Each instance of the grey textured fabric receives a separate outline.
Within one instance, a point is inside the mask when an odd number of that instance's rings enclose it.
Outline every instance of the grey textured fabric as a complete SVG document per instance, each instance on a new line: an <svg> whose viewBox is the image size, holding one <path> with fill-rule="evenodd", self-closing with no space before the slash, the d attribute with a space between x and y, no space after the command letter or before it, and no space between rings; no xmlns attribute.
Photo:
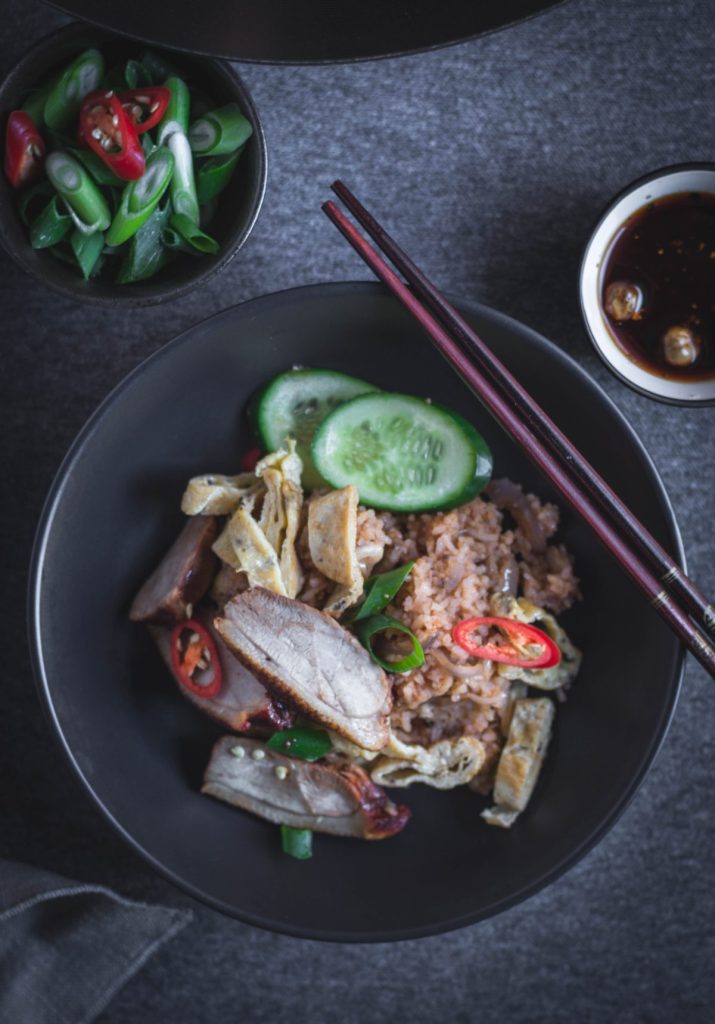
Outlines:
<svg viewBox="0 0 715 1024"><path fill-rule="evenodd" d="M89 308L42 289L0 254L0 306L3 323L3 428L0 439L3 480L12 482L15 501L0 503L0 535L5 543L2 624L15 641L4 648L0 712L3 734L0 791L3 855L115 887L135 898L195 906L138 859L89 804L51 742L33 690L24 634L23 598L32 536L44 495L67 447L93 408L125 374L169 337L228 305L271 291L317 281L369 278L367 271L319 210L332 178L342 176L445 291L490 304L528 323L578 359L619 405L643 439L666 481L682 529L690 570L705 592L714 595L713 488L715 481L715 409L688 410L660 405L622 386L595 357L581 324L576 287L579 258L591 226L609 199L629 181L657 167L681 161L715 159L714 6L712 0L571 0L561 8L503 32L440 52L354 67L240 67L264 120L269 148L269 183L263 212L246 247L228 269L197 292L165 307L120 314ZM238 1020L252 1024L305 1024L337 1017L346 1024L380 1021L537 1024L710 1024L715 996L715 816L713 812L715 693L704 672L689 659L681 700L662 751L625 815L592 852L554 885L495 919L450 935L386 946L343 949L260 932L197 906L194 922L150 960L99 1017L101 1024L207 1024ZM0 73L34 40L63 19L44 5L5 0L0 28Z"/></svg>
<svg viewBox="0 0 715 1024"><path fill-rule="evenodd" d="M52 874L21 864L0 860L0 1021L15 1024L89 1024L101 1012L119 988L139 970L158 947L188 923L192 913L123 899L103 886L78 884Z"/></svg>

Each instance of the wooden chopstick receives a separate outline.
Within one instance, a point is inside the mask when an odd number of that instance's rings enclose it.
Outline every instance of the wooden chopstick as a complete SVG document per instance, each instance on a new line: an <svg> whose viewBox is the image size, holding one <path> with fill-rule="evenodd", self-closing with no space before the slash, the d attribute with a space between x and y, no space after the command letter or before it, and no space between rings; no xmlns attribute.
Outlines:
<svg viewBox="0 0 715 1024"><path fill-rule="evenodd" d="M471 327L365 208L343 182L337 180L332 186L333 190L409 283L413 291L427 306L452 336L467 348L480 368L511 402L533 431L561 462L566 464L585 490L613 520L668 590L673 593L696 622L715 636L715 609L705 597L584 456L571 442Z"/></svg>
<svg viewBox="0 0 715 1024"><path fill-rule="evenodd" d="M324 211L367 264L424 328L438 349L489 411L546 476L576 512L583 518L649 599L653 606L711 675L715 679L715 650L695 626L673 597L583 491L578 482L570 477L565 464L561 465L531 428L529 423L520 417L501 391L497 389L459 344L357 230L331 200L322 205Z"/></svg>

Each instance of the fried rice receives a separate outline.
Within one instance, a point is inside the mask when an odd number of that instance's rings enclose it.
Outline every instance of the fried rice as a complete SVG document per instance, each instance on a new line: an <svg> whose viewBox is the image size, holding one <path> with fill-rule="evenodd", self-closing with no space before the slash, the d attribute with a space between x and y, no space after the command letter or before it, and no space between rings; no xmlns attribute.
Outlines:
<svg viewBox="0 0 715 1024"><path fill-rule="evenodd" d="M494 614L494 600L509 592L557 614L566 610L580 594L571 556L562 544L549 543L560 523L558 508L531 495L522 496L531 520L532 530L484 496L446 512L400 515L361 508L357 520L357 552L381 553L381 559L369 569L380 573L414 559L415 566L395 601L386 611L413 631L424 649L425 665L406 674L393 676L392 728L398 739L427 746L447 737L474 736L484 744L485 764L472 785L487 790L506 734L513 696L509 694L512 682L494 661L473 659L451 639L453 625L466 618ZM306 577L299 599L320 608L333 584L314 569L304 536L297 547ZM533 542L534 530L538 530L539 544Z"/></svg>

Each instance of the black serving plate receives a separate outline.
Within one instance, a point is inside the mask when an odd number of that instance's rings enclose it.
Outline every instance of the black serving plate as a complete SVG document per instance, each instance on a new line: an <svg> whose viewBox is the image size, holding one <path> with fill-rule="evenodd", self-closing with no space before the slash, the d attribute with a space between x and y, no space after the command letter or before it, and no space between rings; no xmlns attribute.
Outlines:
<svg viewBox="0 0 715 1024"><path fill-rule="evenodd" d="M241 454L251 443L243 418L247 398L267 377L295 364L331 367L370 379L383 388L429 396L459 410L485 434L495 454L496 474L507 474L548 499L552 491L464 387L399 305L376 284L316 285L273 295L227 310L177 338L140 366L108 397L78 436L52 487L38 532L31 581L30 626L39 690L57 735L85 790L128 842L168 878L211 906L256 925L296 935L333 940L389 940L430 934L475 922L526 898L575 863L611 826L635 791L662 740L676 701L682 666L681 646L583 524L564 512L561 538L575 553L585 599L562 619L585 655L581 673L558 717L555 738L530 807L510 832L487 826L478 816L484 801L465 788L445 793L419 787L397 791L414 812L403 834L375 843L318 836L312 861L297 862L281 854L277 827L199 794L199 784L217 728L179 695L144 629L127 622L127 610L133 594L173 538L180 524L179 501L186 479L199 472L234 472ZM460 302L464 314L665 546L682 561L681 543L667 495L647 454L627 422L596 384L569 358L533 331L484 307Z"/></svg>
<svg viewBox="0 0 715 1024"><path fill-rule="evenodd" d="M159 45L238 60L274 63L323 63L353 61L432 49L491 31L531 16L565 0L442 0L438 5L430 0L364 0L357 2L314 0L232 0L201 0L175 0L170 4L148 4L143 0L127 0L109 4L100 0L51 0L55 6L86 21Z"/></svg>

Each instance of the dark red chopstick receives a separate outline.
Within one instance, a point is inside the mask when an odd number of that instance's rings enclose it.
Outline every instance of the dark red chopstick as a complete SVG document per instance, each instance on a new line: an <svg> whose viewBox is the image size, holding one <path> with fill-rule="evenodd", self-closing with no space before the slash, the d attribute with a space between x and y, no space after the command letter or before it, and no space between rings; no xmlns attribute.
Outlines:
<svg viewBox="0 0 715 1024"><path fill-rule="evenodd" d="M475 365L455 340L348 220L331 200L322 205L324 211L367 264L423 327L439 350L490 412L560 492L563 497L588 524L650 600L653 606L711 675L715 678L715 651L673 598L582 490L577 482L569 477L566 471L505 398Z"/></svg>
<svg viewBox="0 0 715 1024"><path fill-rule="evenodd" d="M454 338L466 347L482 371L509 400L529 425L531 429L580 482L584 489L600 506L638 551L651 570L697 622L715 637L715 609L583 455L570 441L476 333L343 183L336 180L331 188L405 278L413 290Z"/></svg>

